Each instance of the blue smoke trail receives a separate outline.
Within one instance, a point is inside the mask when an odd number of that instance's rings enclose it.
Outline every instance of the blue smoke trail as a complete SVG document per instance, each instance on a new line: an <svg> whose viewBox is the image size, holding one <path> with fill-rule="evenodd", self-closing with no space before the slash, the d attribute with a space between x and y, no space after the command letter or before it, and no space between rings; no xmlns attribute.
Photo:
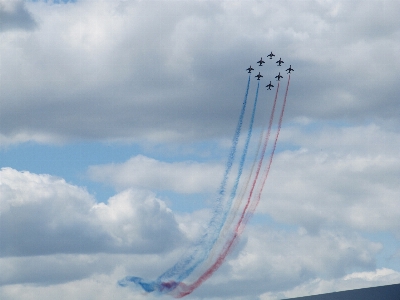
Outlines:
<svg viewBox="0 0 400 300"><path fill-rule="evenodd" d="M194 247L194 250L190 251L186 258L180 260L172 267L162 274L154 281L146 281L139 277L132 276L128 276L118 282L119 286L126 286L131 282L141 286L147 292L152 292L157 291L161 293L167 293L175 289L179 283L190 275L198 265L202 263L207 257L219 235L221 229L227 214L223 214L223 199L230 171L231 171L242 126L247 103L248 94L250 85L250 75L249 75L243 104L236 130L233 139L224 175L219 190L219 196L216 201L213 216L209 224L209 229L215 228L217 230L208 230ZM248 142L250 138L248 133L248 141L246 141L245 151L247 154ZM254 119L255 106L252 115L251 130ZM241 164L244 164L244 159L242 154ZM258 87L257 89L255 104L258 96ZM240 166L240 173L242 172L243 166ZM239 181L240 175L238 176L237 181ZM235 181L236 188L238 187ZM231 201L228 201L228 206ZM221 221L221 215L223 216Z"/></svg>
<svg viewBox="0 0 400 300"><path fill-rule="evenodd" d="M226 224L227 219L231 212L233 201L235 198L241 176L243 172L244 165L247 155L249 144L251 139L253 126L256 112L258 97L260 83L258 82L252 113L245 143L239 165L237 176L234 182L228 202L221 215L221 219L218 224L218 228L216 230L218 234L210 247L207 252L207 256L210 256L211 251L216 244L217 240L221 234L223 228ZM228 227L230 226L228 223ZM232 213L235 214L235 212Z"/></svg>
<svg viewBox="0 0 400 300"><path fill-rule="evenodd" d="M235 198L238 186L243 170L244 165L247 154L249 144L252 134L252 130L254 122L257 104L258 98L259 88L260 82L258 82L255 99L251 117L249 128L244 148L241 159L239 165L239 170L233 187L230 196L228 205L229 207L230 208L234 199ZM229 209L224 211L223 224L226 220L229 212ZM220 229L221 230L222 229L222 225Z"/></svg>
<svg viewBox="0 0 400 300"><path fill-rule="evenodd" d="M229 212L236 194L237 189L243 169L248 148L252 133L252 129L254 122L255 115L258 97L259 87L259 81L258 84L256 94L249 127L246 140L241 158L239 165L239 170L232 189L228 202L222 208L221 201L221 197L217 200L220 202L219 205L218 210L214 210L214 214L212 219L209 225L209 231L207 231L198 245L206 244L198 248L202 248L204 252L201 259L198 260L192 267L188 269L184 272L178 277L178 281L180 282L189 276L193 272L196 267L206 259L216 242L220 234ZM239 129L237 137L235 134L235 138L236 146L238 141L240 131ZM243 121L243 116L241 113L241 119L242 117L241 124ZM226 185L227 175L224 180ZM208 236L210 231L213 235ZM247 99L248 90L247 88L246 95ZM230 166L232 168L232 162ZM234 157L232 157L233 162ZM215 230L210 230L213 228ZM208 237L208 240L205 239Z"/></svg>

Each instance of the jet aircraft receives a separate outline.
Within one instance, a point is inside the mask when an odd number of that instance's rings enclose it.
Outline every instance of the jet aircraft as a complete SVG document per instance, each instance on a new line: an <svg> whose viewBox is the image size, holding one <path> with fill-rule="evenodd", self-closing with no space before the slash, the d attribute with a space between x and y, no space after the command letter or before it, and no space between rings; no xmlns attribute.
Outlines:
<svg viewBox="0 0 400 300"><path fill-rule="evenodd" d="M248 72L249 73L251 73L252 70L254 70L251 66L250 64L250 67L246 69Z"/></svg>
<svg viewBox="0 0 400 300"><path fill-rule="evenodd" d="M274 58L272 57L275 56L272 52L272 50L271 53L268 55L266 56L269 57L270 59Z"/></svg>
<svg viewBox="0 0 400 300"><path fill-rule="evenodd" d="M270 83L265 87L267 87L269 91L270 90L272 89L270 88L275 86L271 84L271 80Z"/></svg>
<svg viewBox="0 0 400 300"><path fill-rule="evenodd" d="M264 63L266 62L262 60L262 56L260 60L261 61L256 62L259 63L259 66L262 66L263 62Z"/></svg>
<svg viewBox="0 0 400 300"><path fill-rule="evenodd" d="M280 75L280 71L279 74L276 76L274 77L278 79L276 80L279 81L281 80L279 79L284 77Z"/></svg>
<svg viewBox="0 0 400 300"><path fill-rule="evenodd" d="M260 74L260 71L259 74L254 77L257 77L257 80L260 80L261 76L262 77L264 76Z"/></svg>
<svg viewBox="0 0 400 300"><path fill-rule="evenodd" d="M291 68L291 64L290 67L287 69L285 70L288 71L287 74L292 73L290 72L295 70Z"/></svg>
<svg viewBox="0 0 400 300"><path fill-rule="evenodd" d="M285 62L281 60L281 57L276 63L279 65L277 66L281 66L282 62L283 63Z"/></svg>

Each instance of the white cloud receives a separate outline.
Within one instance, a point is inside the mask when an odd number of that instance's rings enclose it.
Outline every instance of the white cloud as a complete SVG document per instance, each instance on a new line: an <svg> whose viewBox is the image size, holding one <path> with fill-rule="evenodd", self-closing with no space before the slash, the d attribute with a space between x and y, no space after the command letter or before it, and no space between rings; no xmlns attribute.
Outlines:
<svg viewBox="0 0 400 300"><path fill-rule="evenodd" d="M261 55L266 55L267 49L273 50L296 70L293 75L289 96L292 101L286 118L306 116L315 119L344 119L360 123L367 119L396 121L399 110L397 98L398 88L395 81L399 68L398 47L399 21L393 12L398 10L396 1L370 2L366 6L357 1L302 1L298 3L283 1L262 2L147 1L97 1L95 6L90 0L60 5L52 5L42 2L25 3L26 8L38 24L36 30L28 32L12 31L2 32L2 82L1 136L10 143L32 140L39 141L45 135L47 142L83 139L144 141L176 141L225 136L230 132L244 93L245 79L244 69Z"/></svg>
<svg viewBox="0 0 400 300"><path fill-rule="evenodd" d="M213 192L217 189L217 185L221 179L223 171L221 166L213 164L198 163L192 161L168 163L149 158L142 155L138 155L121 164L110 164L94 166L89 166L88 173L91 179L97 181L109 184L119 189L124 189L130 187L134 187L153 190L168 190L180 193L196 193Z"/></svg>
<svg viewBox="0 0 400 300"><path fill-rule="evenodd" d="M398 284L400 277L400 273L391 269L383 268L368 272L356 272L337 279L329 280L325 280L320 278L312 280L298 286L293 289L283 292L275 293L269 292L261 295L260 300L278 300L284 298L290 298L321 294L349 290L394 284Z"/></svg>
<svg viewBox="0 0 400 300"><path fill-rule="evenodd" d="M191 295L187 299L256 299L260 294L273 295L302 295L312 291L326 292L345 288L347 282L349 288L364 287L392 282L398 279L398 272L386 269L374 271L374 254L379 250L380 245L347 233L323 232L319 235L312 236L300 231L289 233L264 227L250 228L248 233L241 241L238 249L234 251L222 268L215 273L213 277ZM139 299L143 294L140 288L121 288L115 283L128 274L153 279L179 259L180 251L175 251L163 255L123 254L60 254L30 257L8 257L0 259L0 268L5 271L0 276L1 283L0 294L2 299L37 299L43 294L76 299L105 299L111 295L120 299ZM347 273L352 268L372 270L365 272ZM151 300L153 295L147 295Z"/></svg>
<svg viewBox="0 0 400 300"><path fill-rule="evenodd" d="M87 278L60 284L40 286L16 284L4 286L0 288L0 295L2 299L7 300L17 299L26 300L33 300L40 299L44 294L50 297L61 299L80 299L84 300L117 298L126 300L133 299L152 299L161 298L150 294L145 294L138 290L134 289L122 288L114 283L123 276L125 272L123 268L117 268L108 274L95 274ZM333 280L315 279L307 282L292 289L282 292L268 292L263 294L259 297L232 295L227 297L230 299L251 299L274 300L311 295L358 288L363 288L398 283L400 275L398 272L388 269L378 269L372 272L364 272L367 274L375 274L374 279L369 281L359 280L352 280L345 277ZM189 295L185 299L228 299L222 296L201 298L201 295Z"/></svg>
<svg viewBox="0 0 400 300"><path fill-rule="evenodd" d="M289 232L266 226L250 226L240 241L235 250L228 256L226 261L210 280L206 282L193 293L193 297L217 299L257 299L261 294L268 293L275 295L315 280L337 280L356 270L375 270L375 256L382 248L381 244L372 242L362 237L356 233L324 230L315 235L308 234L301 230ZM198 276L205 269L201 267L195 272Z"/></svg>
<svg viewBox="0 0 400 300"><path fill-rule="evenodd" d="M260 208L261 212L268 213L277 220L302 227L296 232L277 231L267 226L249 230L232 255L216 274L193 294L192 298L233 298L264 297L295 296L340 289L372 286L397 277L397 271L375 271L376 257L385 246L362 238L364 231L390 231L396 235L398 225L397 198L398 192L398 152L399 138L396 133L386 131L375 125L370 126L316 129L308 134L306 130L287 129L282 132L282 144L293 142L300 150L286 150L277 154ZM0 277L4 297L12 298L9 293L21 293L21 297L45 291L60 292L67 287L83 291L90 290L92 279L99 274L115 282L127 274L154 278L173 264L186 247L184 242L177 247L177 242L191 240L203 232L209 212L202 211L175 217L167 207L151 193L141 190L127 189L110 198L107 203L99 203L83 189L67 183L62 179L47 175L40 175L4 168L1 172L0 212L3 220L16 226L2 228L3 257L0 261L0 268L10 270ZM190 173L204 173L204 165L193 163L166 163L139 156L132 159L140 168L140 177L146 175L146 170L154 175L161 170L164 178L175 170L178 175L163 188L174 187L176 182L183 182ZM105 181L118 182L114 177L124 172L125 163L111 168ZM123 268L120 278L108 278L115 268ZM41 274L40 280L28 275L35 271ZM31 287L28 283L42 283L45 287ZM187 239L174 240L175 235L184 235ZM114 253L138 253L117 257ZM305 122L302 126L312 129L313 124ZM102 257L98 252L107 252ZM367 272L352 272L361 269ZM111 288L112 293L121 293ZM206 179L200 176L199 182ZM54 268L58 270L55 277Z"/></svg>
<svg viewBox="0 0 400 300"><path fill-rule="evenodd" d="M311 121L283 130L281 142L286 146L300 148L299 150L288 150L277 153L269 179L258 212L267 213L284 224L293 224L301 227L297 233L275 232L272 228L264 227L258 231L251 231L247 240L242 241L234 255L209 281L195 293L193 297L250 297L271 290L271 295L277 295L280 290L291 289L313 280L324 282L338 279L355 270L374 270L376 263L376 258L385 246L363 238L363 233L389 231L396 235L398 231L400 217L396 208L400 193L397 182L400 159L398 153L400 138L397 133L388 131L374 124L365 126L334 128L336 127L315 128ZM180 219L185 232L195 232L203 229L196 221L194 227L187 226L190 222ZM363 278L361 286L371 286ZM113 181L112 176L106 180Z"/></svg>
<svg viewBox="0 0 400 300"><path fill-rule="evenodd" d="M399 198L400 142L398 122L400 111L398 95L400 25L398 1L268 1L96 1L82 1L59 5L44 2L0 1L1 76L0 145L6 146L27 141L52 144L78 140L117 140L141 142L200 141L211 138L230 139L240 108L246 80L245 68L272 50L294 68L285 118L286 125L293 119L295 125L282 130L278 146L289 150L277 153L258 212L269 214L276 221L300 227L298 232L281 232L267 227L251 229L224 266L190 298L257 298L274 299L399 281L398 270L374 268L379 250L386 247L361 237L367 232L400 232ZM142 299L141 291L118 288L116 281L129 274L153 278L173 264L188 241L196 238L204 229L209 212L205 210L175 217L166 204L146 189L187 194L215 191L222 174L222 166L188 161L176 163L159 161L143 156L136 156L124 163L92 166L88 169L91 179L111 185L121 191L105 203L98 203L86 190L49 175L41 175L4 168L0 171L0 213L1 219L0 270L8 270L0 274L0 299L38 299L45 295L59 299ZM260 101L260 113L271 102ZM259 99L269 97L262 91Z"/></svg>
<svg viewBox="0 0 400 300"><path fill-rule="evenodd" d="M124 276L123 268L119 268L109 274L95 274L87 278L60 284L39 286L35 285L29 285L17 284L4 286L0 288L0 295L2 299L7 300L15 299L28 300L34 300L41 299L45 295L48 297L63 300L71 299L88 300L106 300L115 298L128 300L139 299L156 299L150 295L146 295L140 292L122 288L116 284L117 280Z"/></svg>
<svg viewBox="0 0 400 300"><path fill-rule="evenodd" d="M3 168L1 172L0 196L2 224L1 247L3 256L0 260L1 270L8 270L0 275L0 293L4 299L34 299L41 293L69 295L81 295L84 300L88 292L100 297L111 293L125 299L140 297L139 289L130 290L117 287L116 281L129 274L149 278L155 278L175 262L186 248L185 235L191 240L205 228L202 221L209 212L195 212L192 217L188 214L178 217L178 224L171 212L162 201L158 200L150 192L126 190L110 198L108 203L97 203L84 189L68 184L62 179L46 175L40 175ZM333 282L347 275L346 280L354 280L374 282L374 273L350 273L354 270L374 270L376 256L383 246L363 238L355 231L322 229L315 233L310 234L303 230L294 232L277 231L270 227L260 226L254 228L250 226L237 248L218 272L189 298L209 298L254 297L266 293L288 293L312 282ZM380 272L381 278L391 278L397 274ZM92 292L99 284L103 286L96 292Z"/></svg>
<svg viewBox="0 0 400 300"><path fill-rule="evenodd" d="M396 133L386 131L374 125L361 127L329 128L313 130L309 133L299 130L293 130L283 131L281 143L290 142L301 149L281 152L275 156L271 173L265 187L263 198L258 211L268 213L277 220L301 226L312 232L328 227L350 228L367 232L390 231L397 236L400 228L400 213L398 209L400 196L399 182L400 158L398 150L400 146L400 136Z"/></svg>
<svg viewBox="0 0 400 300"><path fill-rule="evenodd" d="M372 268L375 263L375 254L381 249L381 245L373 243L354 234L337 232L323 231L316 235L308 235L301 231L291 233L268 230L259 227L248 239L246 247L239 253L237 258L229 262L234 278L243 280L250 277L254 279L256 277L271 288L276 284L284 285L309 278L320 277L333 278L345 275L349 270L360 268Z"/></svg>
<svg viewBox="0 0 400 300"><path fill-rule="evenodd" d="M114 257L114 260L108 259L104 255L72 254L56 254L54 255L45 255L17 257L4 257L0 258L0 266L2 270L0 277L0 286L15 284L31 284L52 285L60 283L78 280L89 277L95 273L110 273L115 268L115 264L120 260Z"/></svg>
<svg viewBox="0 0 400 300"><path fill-rule="evenodd" d="M162 272L175 263L183 251L180 247L172 251L160 253L145 253L138 254L130 253L126 254L104 253L94 253L84 254L80 253L70 254L50 254L33 256L5 257L0 258L0 266L3 271L0 276L0 286L21 285L54 286L70 282L77 282L99 275L111 276L115 270L119 270L119 278L109 278L114 281L111 284L116 285L118 280L130 274L140 276L147 278L155 278Z"/></svg>
<svg viewBox="0 0 400 300"><path fill-rule="evenodd" d="M203 210L198 210L191 213L176 214L176 218L178 222L180 230L193 242L197 242L198 240L204 233L207 229L208 223L211 217L211 209L201 209Z"/></svg>
<svg viewBox="0 0 400 300"><path fill-rule="evenodd" d="M126 190L109 199L107 204L102 203L97 204L91 195L85 190L67 183L62 179L53 177L49 175L38 175L27 172L19 172L10 168L2 168L0 174L0 212L2 220L2 228L0 252L2 256L13 256L42 255L60 253L95 253L102 252L159 253L173 249L178 242L182 242L183 236L180 231L172 213L161 200L156 199L154 194L142 191Z"/></svg>

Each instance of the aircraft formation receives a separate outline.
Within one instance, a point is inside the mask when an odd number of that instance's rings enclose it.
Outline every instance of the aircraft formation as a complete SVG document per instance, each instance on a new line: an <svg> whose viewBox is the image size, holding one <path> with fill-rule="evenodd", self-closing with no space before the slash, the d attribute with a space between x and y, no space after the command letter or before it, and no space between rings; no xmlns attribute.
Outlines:
<svg viewBox="0 0 400 300"><path fill-rule="evenodd" d="M276 61L277 65L278 66L282 66L283 63L284 65L284 61L280 57L278 61ZM262 58L258 61L257 62L258 66L264 66L262 65L266 62ZM268 58L272 60L275 55L271 50L271 53L267 55ZM274 77L278 80L275 81L280 81L281 77L282 78L284 77L279 72L277 76ZM294 70L290 65L288 69L284 70L289 74ZM256 80L260 80L260 78L264 77L261 73L261 72L254 76L258 79ZM268 85L266 85L267 89L271 91L271 87L274 87L270 81ZM249 72L247 73L251 73L254 69L250 64L250 67L245 70Z"/></svg>
<svg viewBox="0 0 400 300"><path fill-rule="evenodd" d="M246 117L246 110L251 80L252 75L248 74L246 91L237 125L230 150L223 177L218 191L210 221L204 228L205 232L187 249L175 264L162 273L155 280L149 280L136 276L126 276L117 283L122 287L133 285L139 286L147 293L168 294L175 298L181 298L190 294L214 274L220 267L237 244L242 233L250 219L254 214L260 200L269 173L282 124L292 69L291 64L286 71L288 72L286 89L281 108L277 107L279 88L281 84L280 79L284 77L279 72L277 76L276 92L271 108L271 112L267 128L266 129L268 115L265 110L258 116L264 118L264 127L259 132L259 140L257 152L252 163L251 171L247 175L247 182L243 178L243 172L251 162L245 165L252 136L254 121L256 116L260 82L258 81L250 121ZM249 73L256 71L266 63L261 57L256 68L250 67L245 70ZM244 126L247 127L247 137L243 145L238 144ZM274 118L278 115L279 121L275 123L275 133L271 136ZM267 76L267 73L254 75L258 80ZM277 62L278 68L282 68L283 61L280 57ZM266 87L270 90L273 86L271 79ZM266 56L271 59L275 56L272 52ZM249 121L248 127L244 124L244 120ZM239 157L235 157L236 153Z"/></svg>

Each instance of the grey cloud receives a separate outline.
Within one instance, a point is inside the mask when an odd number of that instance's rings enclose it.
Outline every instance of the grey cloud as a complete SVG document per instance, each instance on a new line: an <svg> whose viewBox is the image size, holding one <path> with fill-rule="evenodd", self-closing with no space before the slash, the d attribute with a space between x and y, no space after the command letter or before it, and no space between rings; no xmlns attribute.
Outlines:
<svg viewBox="0 0 400 300"><path fill-rule="evenodd" d="M32 16L28 10L27 10L23 1L7 1L2 0L0 3L0 32L15 30L32 30L36 28L37 24Z"/></svg>
<svg viewBox="0 0 400 300"><path fill-rule="evenodd" d="M17 284L0 287L0 295L2 299L7 300L21 299L22 300L29 300L41 298L44 295L62 300L76 299L99 300L107 300L112 298L125 299L148 299L152 300L160 297L150 294L144 294L132 289L123 289L114 284L122 274L119 270L108 274L95 274L82 280L78 280L62 284L46 286ZM319 278L304 283L292 289L279 292L267 292L261 295L253 296L252 295L240 296L236 295L226 296L222 293L208 297L199 295L188 295L185 299L210 299L217 300L224 299L243 300L247 299L276 300L344 290L352 289L355 287L360 288L390 284L396 284L400 277L399 273L389 269L379 269L371 272L359 272L338 279L330 280ZM228 287L236 289L236 286Z"/></svg>
<svg viewBox="0 0 400 300"><path fill-rule="evenodd" d="M323 278L327 280L340 278L356 270L364 270L369 271L375 269L375 255L381 249L381 245L364 239L358 235L350 232L322 231L317 235L309 235L302 231L296 232L275 231L270 228L260 227L258 228L249 228L249 234L242 250L234 257L230 257L223 268L214 274L212 282L207 282L195 292L194 296L202 298L211 297L231 298L232 297L256 299L261 294L269 292L274 293L293 289L298 286L316 279Z"/></svg>
<svg viewBox="0 0 400 300"><path fill-rule="evenodd" d="M55 178L48 175L38 175L25 172L21 172L8 168L3 168L1 172L0 197L1 219L0 256L19 256L44 255L62 253L97 253L101 252L114 253L160 253L172 250L180 242L184 242L184 238L172 214L164 204L150 193L130 190L125 191L110 198L108 204L101 203L96 204L93 198L84 189L68 184L64 180Z"/></svg>
<svg viewBox="0 0 400 300"><path fill-rule="evenodd" d="M387 119L396 121L400 110L397 99L398 88L393 79L397 77L400 62L397 55L398 41L396 37L399 27L391 13L377 14L374 23L391 22L390 31L364 39L366 20L355 18L359 10L372 15L377 8L373 5L366 6L356 1L323 2L303 1L298 4L279 2L264 3L252 2L178 2L132 2L120 4L102 2L95 8L83 0L73 4L64 10L55 10L50 6L31 9L41 20L40 30L31 35L29 39L14 40L2 49L5 76L1 84L2 94L1 133L11 143L20 141L20 136L49 136L56 140L86 139L107 140L119 139L134 141L150 140L159 142L196 140L229 135L234 127L243 97L247 78L244 69L271 50L294 68L289 95L289 103L285 120L303 116L323 121L342 120L359 123L371 118L377 122ZM268 79L275 75L279 68L269 66L262 70ZM394 10L393 2L385 2L385 12ZM259 96L264 99L271 96L263 89Z"/></svg>
<svg viewBox="0 0 400 300"><path fill-rule="evenodd" d="M78 282L99 275L110 277L117 269L119 274L116 278L111 279L113 285L128 272L139 274L143 276L152 277L156 276L160 269L169 267L175 262L180 252L175 250L167 253L139 254L92 253L86 254L81 253L69 254L56 254L33 256L0 257L0 266L3 272L0 275L0 290L7 286L19 284L23 285L54 286L74 282Z"/></svg>
<svg viewBox="0 0 400 300"><path fill-rule="evenodd" d="M273 169L264 190L263 200L260 205L259 211L267 212L279 221L292 223L306 228L310 232L317 232L323 228L349 228L368 232L389 231L398 237L400 214L396 208L400 195L399 184L400 172L400 159L398 150L400 145L400 137L398 133L387 131L375 125L364 126L349 128L332 128L316 129L310 124L309 133L296 127L283 131L281 143L290 142L291 146L298 149L284 151L275 156Z"/></svg>
<svg viewBox="0 0 400 300"><path fill-rule="evenodd" d="M93 166L89 166L88 173L91 179L108 184L110 184L120 189L124 189L130 187L135 187L153 190L171 190L178 193L201 193L214 192L217 188L216 183L220 180L223 171L221 166L215 165L197 163L188 161L184 162L167 163L139 155L130 159L124 163L120 164L112 164Z"/></svg>
<svg viewBox="0 0 400 300"><path fill-rule="evenodd" d="M260 296L260 299L265 300L275 300L298 297L314 295L349 290L394 284L398 284L400 273L390 269L383 268L368 272L355 272L341 278L328 280L320 278L304 283L290 290L278 293L268 292Z"/></svg>
<svg viewBox="0 0 400 300"><path fill-rule="evenodd" d="M111 273L116 264L99 255L62 255L48 255L21 257L4 257L0 259L0 264L2 271L0 278L0 285L20 284L33 283L43 285L50 285L82 279L88 277L94 273Z"/></svg>
<svg viewBox="0 0 400 300"><path fill-rule="evenodd" d="M72 299L105 300L113 298L124 299L133 299L137 300L142 299L156 299L150 295L142 295L131 290L119 288L116 282L121 275L121 271L115 270L117 271L107 274L98 273L86 278L68 282L51 285L29 284L13 284L0 287L0 295L2 300L14 299L29 300L42 298L43 296L65 300Z"/></svg>

